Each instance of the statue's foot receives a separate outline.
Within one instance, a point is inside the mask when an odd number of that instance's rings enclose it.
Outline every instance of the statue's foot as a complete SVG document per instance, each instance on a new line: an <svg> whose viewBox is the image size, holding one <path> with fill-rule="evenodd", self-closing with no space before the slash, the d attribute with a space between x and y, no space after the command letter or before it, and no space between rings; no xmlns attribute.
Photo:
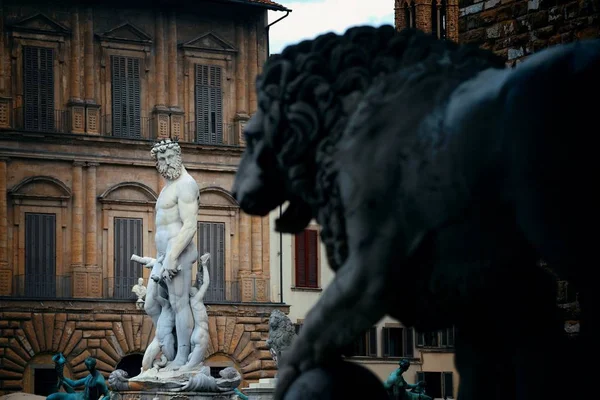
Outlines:
<svg viewBox="0 0 600 400"><path fill-rule="evenodd" d="M172 371L178 371L184 365L180 363L175 363L177 362L173 361L160 370L161 371L167 372Z"/></svg>
<svg viewBox="0 0 600 400"><path fill-rule="evenodd" d="M194 366L187 364L178 369L181 372L186 372L194 370L199 370L200 368L200 366Z"/></svg>

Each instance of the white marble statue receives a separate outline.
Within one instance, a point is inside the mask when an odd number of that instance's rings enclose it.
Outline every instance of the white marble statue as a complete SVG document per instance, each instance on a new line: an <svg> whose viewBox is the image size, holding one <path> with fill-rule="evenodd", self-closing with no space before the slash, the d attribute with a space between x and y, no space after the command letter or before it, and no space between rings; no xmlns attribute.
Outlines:
<svg viewBox="0 0 600 400"><path fill-rule="evenodd" d="M144 279L140 277L137 284L133 286L132 291L132 292L136 294L137 298L136 303L136 308L139 309L143 309L144 307L145 295L146 297L147 289L143 284L144 280Z"/></svg>
<svg viewBox="0 0 600 400"><path fill-rule="evenodd" d="M207 265L210 257L210 253L205 253L200 257L202 268L202 274L198 273L195 286L191 288L190 295L190 300L194 322L194 326L191 337L191 352L189 356L187 364L182 367L181 371L193 370L200 366L204 360L209 341L209 335L208 316L206 308L203 301L206 292L210 282L209 274Z"/></svg>
<svg viewBox="0 0 600 400"><path fill-rule="evenodd" d="M231 391L241 383L241 375L233 368L218 379L210 376L210 369L202 364L210 340L207 310L203 300L210 282L208 267L210 253L203 254L194 286L192 286L192 266L197 261L198 253L193 239L197 229L197 216L199 204L199 187L182 165L180 145L176 141L166 139L154 145L151 152L159 171L167 182L156 203L155 241L157 252L156 258L131 255L132 260L152 269L147 285L144 309L155 325L155 336L148 346L142 360L142 372L129 380L119 369L111 375L118 384L117 390L128 390L130 382L137 382L136 387L146 390L189 391Z"/></svg>
<svg viewBox="0 0 600 400"><path fill-rule="evenodd" d="M194 326L194 320L190 303L190 291L192 276L192 267L198 256L196 247L193 241L197 228L197 217L199 202L199 189L197 183L188 173L182 163L181 148L177 142L167 139L153 145L151 155L159 172L167 181L159 196L156 205L155 228L155 241L157 253L156 259L141 257L136 259L152 270L147 292L145 310L152 318L156 328L156 337L145 352L142 370L150 367L160 349L168 362L164 369L168 371L178 370L187 363L190 352L190 340ZM173 355L166 346L170 343L169 336L174 318L177 347Z"/></svg>

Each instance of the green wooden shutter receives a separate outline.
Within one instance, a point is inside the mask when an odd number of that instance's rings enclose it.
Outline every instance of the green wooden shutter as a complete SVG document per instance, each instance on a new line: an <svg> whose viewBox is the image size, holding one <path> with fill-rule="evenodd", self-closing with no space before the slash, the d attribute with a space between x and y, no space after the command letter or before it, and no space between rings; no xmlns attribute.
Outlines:
<svg viewBox="0 0 600 400"><path fill-rule="evenodd" d="M218 66L211 66L195 64L195 98L196 120L196 142L202 144L223 144L223 139L222 80L222 68Z"/></svg>
<svg viewBox="0 0 600 400"><path fill-rule="evenodd" d="M416 382L414 383L422 382L420 381L426 382L425 379L425 373L421 371L417 371L416 374Z"/></svg>
<svg viewBox="0 0 600 400"><path fill-rule="evenodd" d="M141 137L141 94L140 63L140 59L120 56L111 56L111 63L112 105L112 128L113 136L137 138Z"/></svg>
<svg viewBox="0 0 600 400"><path fill-rule="evenodd" d="M141 137L141 93L140 70L140 60L137 58L127 58L127 85L128 89L127 93L127 97L129 128L129 137Z"/></svg>
<svg viewBox="0 0 600 400"><path fill-rule="evenodd" d="M114 218L114 293L113 297L119 299L126 299L134 297L131 291L132 287L136 284L139 278L143 276L143 268L141 264L131 261L131 255L135 253L139 255L143 253L143 220L138 218Z"/></svg>
<svg viewBox="0 0 600 400"><path fill-rule="evenodd" d="M23 78L24 128L29 130L42 131L55 131L54 95L53 49L47 48L23 46Z"/></svg>
<svg viewBox="0 0 600 400"><path fill-rule="evenodd" d="M199 256L205 253L210 253L210 258L208 267L210 283L205 296L205 300L210 301L226 301L225 280L225 223L202 222L198 222L198 252ZM199 259L198 264L198 273L201 273L201 263Z"/></svg>
<svg viewBox="0 0 600 400"><path fill-rule="evenodd" d="M56 297L56 214L51 214L25 213L25 295L29 297Z"/></svg>

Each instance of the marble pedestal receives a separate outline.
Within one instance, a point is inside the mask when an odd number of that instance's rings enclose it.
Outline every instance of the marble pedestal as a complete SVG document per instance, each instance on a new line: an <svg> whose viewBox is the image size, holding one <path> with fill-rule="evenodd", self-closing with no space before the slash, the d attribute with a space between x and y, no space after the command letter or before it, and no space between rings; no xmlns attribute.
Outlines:
<svg viewBox="0 0 600 400"><path fill-rule="evenodd" d="M217 393L215 392L184 392L162 391L151 392L147 391L121 391L112 393L111 400L231 400L236 398L234 391L222 392Z"/></svg>
<svg viewBox="0 0 600 400"><path fill-rule="evenodd" d="M247 395L249 400L272 400L275 390L277 379L275 378L264 378L260 379L258 383L250 383L249 387L242 391Z"/></svg>

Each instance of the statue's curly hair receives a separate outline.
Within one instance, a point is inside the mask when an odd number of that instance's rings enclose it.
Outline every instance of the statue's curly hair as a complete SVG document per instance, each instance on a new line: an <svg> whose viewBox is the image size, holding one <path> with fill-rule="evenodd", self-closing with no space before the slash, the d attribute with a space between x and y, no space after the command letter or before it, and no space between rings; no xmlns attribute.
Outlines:
<svg viewBox="0 0 600 400"><path fill-rule="evenodd" d="M408 29L398 32L392 26L387 25L376 28L367 26L351 28L342 35L327 33L288 47L280 54L271 56L267 61L263 72L257 79L259 109L266 115L263 121L263 138L275 152L281 171L286 171L290 192L313 210L313 215L321 213L330 223L323 226L321 237L326 246L330 266L336 270L347 256L344 221L336 180L337 176L333 156L350 115L375 79L420 63L438 63L444 59L455 68L476 71L491 67L505 68L504 60L490 52L470 45L459 45L448 40L442 40L418 30Z"/></svg>

